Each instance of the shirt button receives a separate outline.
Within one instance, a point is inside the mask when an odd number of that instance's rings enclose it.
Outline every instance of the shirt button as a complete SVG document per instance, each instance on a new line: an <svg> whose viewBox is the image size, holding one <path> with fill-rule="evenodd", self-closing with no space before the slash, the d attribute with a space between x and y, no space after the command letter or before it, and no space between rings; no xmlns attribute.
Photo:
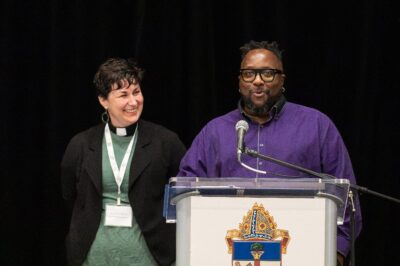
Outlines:
<svg viewBox="0 0 400 266"><path fill-rule="evenodd" d="M259 161L259 165L262 165L264 163L260 162Z"/></svg>
<svg viewBox="0 0 400 266"><path fill-rule="evenodd" d="M262 143L258 146L263 147L264 145Z"/></svg>

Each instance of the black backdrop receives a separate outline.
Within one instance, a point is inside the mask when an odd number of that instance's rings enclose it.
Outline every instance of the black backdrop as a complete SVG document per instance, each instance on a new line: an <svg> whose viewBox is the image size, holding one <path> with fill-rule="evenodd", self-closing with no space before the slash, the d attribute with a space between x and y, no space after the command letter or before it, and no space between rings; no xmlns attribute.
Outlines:
<svg viewBox="0 0 400 266"><path fill-rule="evenodd" d="M349 150L359 184L379 192L399 197L399 138L398 99L394 95L399 89L399 42L400 17L394 1L377 0L340 2L336 1L235 1L198 0L186 1L124 1L120 0L96 1L29 1L1 0L0 5L0 62L2 122L1 131L1 206L0 265L61 265L64 259L63 240L67 225L65 212L60 194L59 164L68 140L76 133L99 122L101 112L91 81L98 65L109 57L135 57L146 71L143 87L145 102L144 118L161 124L177 132L188 147L205 122L234 108L239 96L237 90L237 77L240 60L239 46L250 40L277 40L284 50L284 62L287 75L287 98L291 101L317 108L331 117L341 132ZM357 265L399 265L399 205L363 193L361 199L364 228L357 242Z"/></svg>

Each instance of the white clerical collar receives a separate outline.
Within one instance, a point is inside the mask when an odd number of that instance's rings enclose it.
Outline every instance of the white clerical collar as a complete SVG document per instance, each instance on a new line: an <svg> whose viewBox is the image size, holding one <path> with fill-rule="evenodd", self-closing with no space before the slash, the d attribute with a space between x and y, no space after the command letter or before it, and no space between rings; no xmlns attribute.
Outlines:
<svg viewBox="0 0 400 266"><path fill-rule="evenodd" d="M137 125L137 123L135 123L127 127L123 128L117 128L112 125L112 123L108 123L109 125L110 130L114 133L119 136L132 136L135 132Z"/></svg>
<svg viewBox="0 0 400 266"><path fill-rule="evenodd" d="M126 128L116 128L116 134L119 136L125 136L127 135L127 131Z"/></svg>

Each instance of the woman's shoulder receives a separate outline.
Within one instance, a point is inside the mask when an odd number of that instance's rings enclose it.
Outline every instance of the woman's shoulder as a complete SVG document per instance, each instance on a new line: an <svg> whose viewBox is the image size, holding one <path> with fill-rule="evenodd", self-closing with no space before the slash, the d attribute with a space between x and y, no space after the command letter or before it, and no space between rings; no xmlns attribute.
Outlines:
<svg viewBox="0 0 400 266"><path fill-rule="evenodd" d="M88 143L92 141L101 137L104 131L104 124L99 124L94 126L93 126L77 133L71 138L70 142L73 143Z"/></svg>
<svg viewBox="0 0 400 266"><path fill-rule="evenodd" d="M164 136L177 136L177 134L173 131L162 125L158 124L145 120L141 119L139 122L138 126L139 128L139 132L141 132L152 135L157 135L157 137Z"/></svg>

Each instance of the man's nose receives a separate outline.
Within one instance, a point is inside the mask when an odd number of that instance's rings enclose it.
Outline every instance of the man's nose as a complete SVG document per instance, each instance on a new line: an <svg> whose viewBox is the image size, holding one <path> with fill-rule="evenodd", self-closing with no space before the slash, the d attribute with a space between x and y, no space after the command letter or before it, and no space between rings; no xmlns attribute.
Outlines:
<svg viewBox="0 0 400 266"><path fill-rule="evenodd" d="M261 77L261 74L260 73L256 73L256 76L253 82L254 85L260 85L264 84L264 82Z"/></svg>

